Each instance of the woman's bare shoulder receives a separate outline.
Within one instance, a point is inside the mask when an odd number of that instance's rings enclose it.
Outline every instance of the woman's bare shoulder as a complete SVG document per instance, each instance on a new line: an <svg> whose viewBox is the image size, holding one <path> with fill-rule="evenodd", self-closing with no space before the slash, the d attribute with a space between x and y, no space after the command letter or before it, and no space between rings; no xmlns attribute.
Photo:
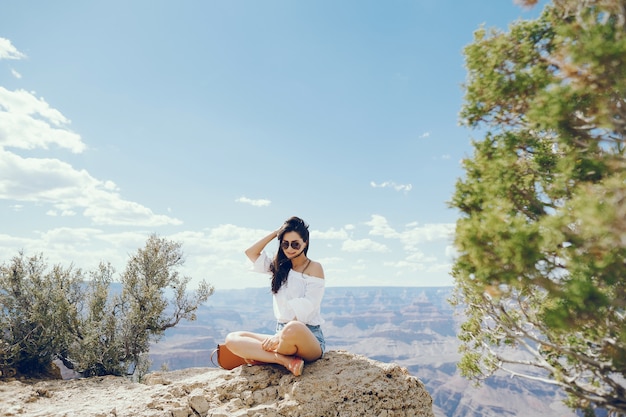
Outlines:
<svg viewBox="0 0 626 417"><path fill-rule="evenodd" d="M311 261L311 262L307 269L306 274L318 278L324 279L324 273L322 265L318 262L314 261Z"/></svg>

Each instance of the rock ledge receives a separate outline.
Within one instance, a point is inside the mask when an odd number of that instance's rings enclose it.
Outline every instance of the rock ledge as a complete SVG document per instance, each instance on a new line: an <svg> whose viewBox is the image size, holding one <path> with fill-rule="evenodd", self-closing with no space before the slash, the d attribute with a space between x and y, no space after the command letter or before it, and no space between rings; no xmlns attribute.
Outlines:
<svg viewBox="0 0 626 417"><path fill-rule="evenodd" d="M243 367L230 371L212 368L194 368L169 372L155 372L147 375L142 384L132 382L124 378L107 377L60 381L47 381L28 383L17 381L0 383L0 414L7 416L94 416L188 417L192 416L233 417L352 417L371 416L386 417L399 416L433 417L432 398L420 381L398 365L384 363L344 351L330 351L321 359L312 364L307 364L302 376L294 377L282 367L273 365Z"/></svg>

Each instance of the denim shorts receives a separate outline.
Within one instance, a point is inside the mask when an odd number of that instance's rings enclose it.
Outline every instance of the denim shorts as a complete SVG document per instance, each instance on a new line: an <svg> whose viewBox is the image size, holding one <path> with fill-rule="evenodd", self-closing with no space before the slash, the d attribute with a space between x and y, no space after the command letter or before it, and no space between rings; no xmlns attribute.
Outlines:
<svg viewBox="0 0 626 417"><path fill-rule="evenodd" d="M325 351L325 339L320 325L308 325L308 324L306 325L313 334L317 339L319 341L322 352L322 357ZM276 328L276 332L278 332L283 329L286 324L287 323L282 323L278 322Z"/></svg>

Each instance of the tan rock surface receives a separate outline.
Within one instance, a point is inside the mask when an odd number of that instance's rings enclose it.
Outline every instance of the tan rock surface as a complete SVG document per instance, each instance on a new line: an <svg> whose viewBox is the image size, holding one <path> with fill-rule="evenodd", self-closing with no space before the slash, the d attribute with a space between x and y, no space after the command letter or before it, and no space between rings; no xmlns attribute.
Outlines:
<svg viewBox="0 0 626 417"><path fill-rule="evenodd" d="M220 417L235 416L257 417L336 416L346 417L377 416L381 417L406 416L433 417L431 397L420 381L398 365L379 362L343 351L329 351L322 360L306 366L302 376L294 377L282 367L274 365L245 367L227 371L211 368L193 368L170 372L157 372L147 375L142 383L134 383L125 378L111 377L33 382L12 381L0 383L0 416L82 417L163 416L171 417L206 416Z"/></svg>

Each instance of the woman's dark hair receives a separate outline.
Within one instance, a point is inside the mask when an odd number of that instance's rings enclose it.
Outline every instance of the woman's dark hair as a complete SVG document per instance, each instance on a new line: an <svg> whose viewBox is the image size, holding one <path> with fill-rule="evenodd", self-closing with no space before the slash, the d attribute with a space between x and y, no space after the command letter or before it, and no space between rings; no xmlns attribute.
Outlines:
<svg viewBox="0 0 626 417"><path fill-rule="evenodd" d="M292 266L292 262L284 253L279 246L277 253L270 267L272 274L271 288L273 293L277 293L281 286L286 282L288 274ZM289 232L295 232L301 237L303 241L307 243L303 251L306 256L309 248L309 236L308 225L301 219L294 216L285 221L283 225L280 229L277 236L280 245L285 234Z"/></svg>

